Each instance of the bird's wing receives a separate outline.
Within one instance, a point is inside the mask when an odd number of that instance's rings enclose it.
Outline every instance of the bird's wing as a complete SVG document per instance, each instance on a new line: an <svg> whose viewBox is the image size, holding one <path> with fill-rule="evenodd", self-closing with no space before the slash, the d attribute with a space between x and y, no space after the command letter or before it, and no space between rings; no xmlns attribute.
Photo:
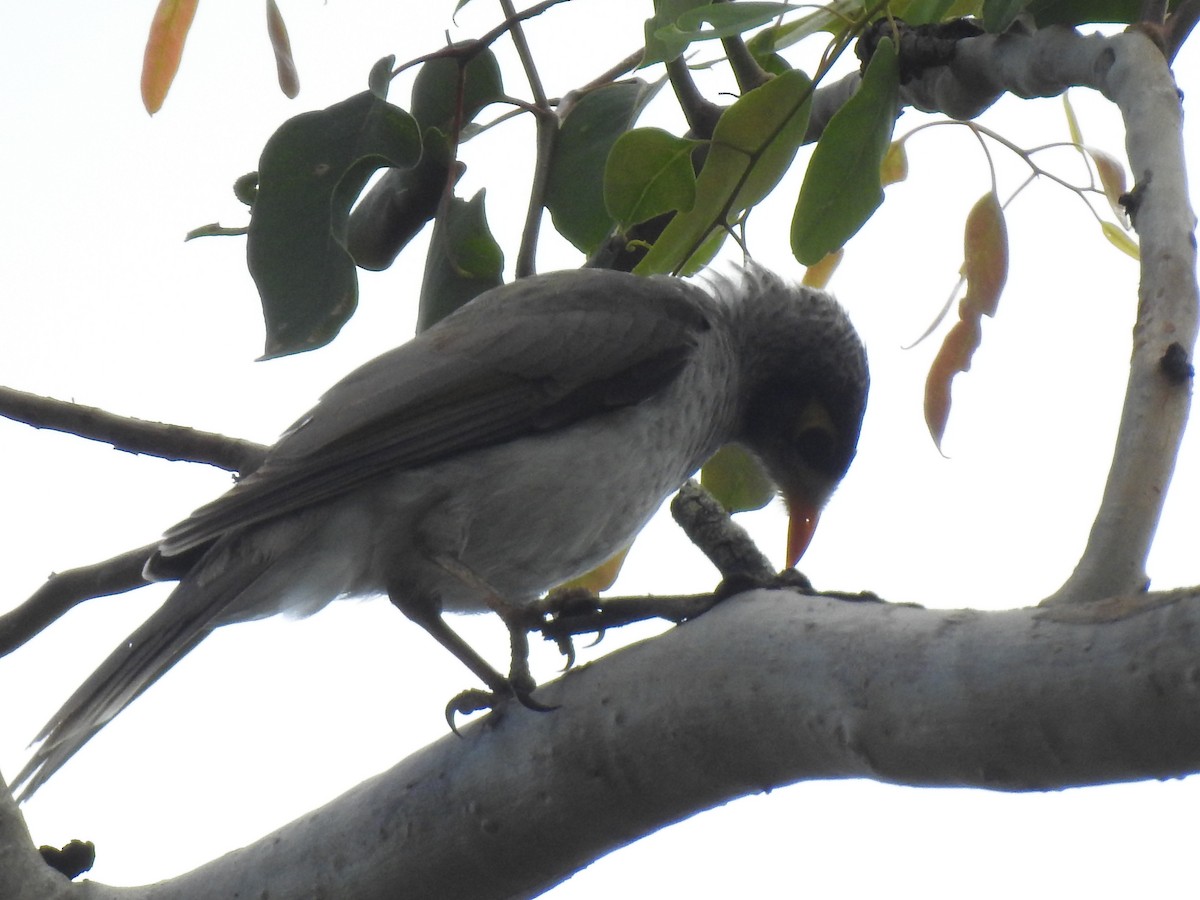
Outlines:
<svg viewBox="0 0 1200 900"><path fill-rule="evenodd" d="M701 288L673 279L640 277L608 271L587 269L533 277L490 291L413 340L365 364L329 390L313 410L291 427L271 450L264 465L224 495L166 533L158 553L169 558L203 545L229 531L333 498L381 474L418 467L487 446L562 427L605 410L637 403L663 390L685 366L701 333L709 327L713 301Z"/></svg>

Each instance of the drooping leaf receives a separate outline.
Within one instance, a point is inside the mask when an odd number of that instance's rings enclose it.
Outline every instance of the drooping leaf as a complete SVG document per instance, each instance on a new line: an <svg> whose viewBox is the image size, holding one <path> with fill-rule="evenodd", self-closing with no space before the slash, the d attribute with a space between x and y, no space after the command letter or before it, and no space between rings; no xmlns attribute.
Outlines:
<svg viewBox="0 0 1200 900"><path fill-rule="evenodd" d="M559 585L557 589L582 589L597 594L611 587L619 574L630 548L626 547L603 563L586 573Z"/></svg>
<svg viewBox="0 0 1200 900"><path fill-rule="evenodd" d="M1001 33L1006 31L1030 0L983 0L982 22L986 31L990 33Z"/></svg>
<svg viewBox="0 0 1200 900"><path fill-rule="evenodd" d="M389 168L361 199L351 212L347 228L346 247L358 267L377 271L388 268L402 250L436 214L443 195L463 174L465 167L462 163L451 159L449 139L437 128L425 128L422 155L417 165L410 168Z"/></svg>
<svg viewBox="0 0 1200 900"><path fill-rule="evenodd" d="M707 6L713 0L654 0L654 16L646 20L644 27L645 47L639 68L662 62L668 62L676 58L686 49L688 41L677 28L673 31L669 29L680 16L697 7ZM659 37L660 30L664 32L666 37Z"/></svg>
<svg viewBox="0 0 1200 900"><path fill-rule="evenodd" d="M722 447L701 469L701 483L721 504L729 513L760 509L775 497L775 488L758 461L739 445L731 444Z"/></svg>
<svg viewBox="0 0 1200 900"><path fill-rule="evenodd" d="M372 173L381 166L411 167L421 155L420 132L414 118L368 90L326 109L302 114L285 122L268 141L260 158L258 192L252 209L247 250L248 267L259 289L267 328L265 357L274 357L320 346L333 338L357 306L357 284L353 261L344 244L349 209Z"/></svg>
<svg viewBox="0 0 1200 900"><path fill-rule="evenodd" d="M1069 91L1062 93L1062 99L1064 110L1071 142L1077 147L1082 148L1083 142L1083 138L1079 122L1069 97Z"/></svg>
<svg viewBox="0 0 1200 900"><path fill-rule="evenodd" d="M1109 242L1135 260L1140 260L1140 247L1128 233L1116 224L1102 220L1101 224L1102 232Z"/></svg>
<svg viewBox="0 0 1200 900"><path fill-rule="evenodd" d="M198 0L160 0L152 21L145 50L141 78L141 95L145 109L152 115L160 110L178 69L186 39L196 12Z"/></svg>
<svg viewBox="0 0 1200 900"><path fill-rule="evenodd" d="M1091 159L1096 168L1105 196L1119 221L1124 221L1127 214L1119 199L1127 192L1127 185L1124 166L1114 157L1107 153L1098 149L1090 147L1084 147L1085 151Z"/></svg>
<svg viewBox="0 0 1200 900"><path fill-rule="evenodd" d="M973 318L959 320L948 333L927 375L924 400L924 413L928 429L940 452L951 405L951 385L956 373L969 371L972 355L981 343L981 331L979 319Z"/></svg>
<svg viewBox="0 0 1200 900"><path fill-rule="evenodd" d="M696 200L690 211L676 215L634 271L644 274L675 272L689 268L689 261L713 234L769 193L789 167L806 131L811 104L811 82L803 72L793 69L740 97L718 120L705 162L697 179Z"/></svg>
<svg viewBox="0 0 1200 900"><path fill-rule="evenodd" d="M395 63L395 54L384 57L376 61L370 69L368 77L368 90L382 100L386 100L388 95L393 74L393 70Z"/></svg>
<svg viewBox="0 0 1200 900"><path fill-rule="evenodd" d="M460 70L464 81L462 88L462 123L469 122L482 108L504 96L502 76L497 59L491 49L485 49L460 68L459 60L449 57L438 57L422 64L413 82L411 112L423 129L433 127L448 132L454 120L458 101Z"/></svg>
<svg viewBox="0 0 1200 900"><path fill-rule="evenodd" d="M612 229L614 222L605 205L604 183L607 159L614 144L631 126L656 89L640 80L606 85L583 95L569 111L562 123L550 165L545 204L558 231L580 250L589 254L598 248Z"/></svg>
<svg viewBox="0 0 1200 900"><path fill-rule="evenodd" d="M605 166L604 195L606 209L621 230L666 212L690 210L695 200L696 177L692 162L692 153L701 142L678 137L658 128L638 128L621 135L611 149Z"/></svg>
<svg viewBox="0 0 1200 900"><path fill-rule="evenodd" d="M995 315L1008 271L1008 246L1006 225L1003 211L995 194L990 192L977 201L968 214L964 234L964 261L963 272L967 286L967 297L974 308L981 314L991 317Z"/></svg>
<svg viewBox="0 0 1200 900"><path fill-rule="evenodd" d="M485 190L480 190L469 202L455 196L444 206L435 223L427 258L420 296L417 330L422 331L484 291L502 284L503 253L488 227L485 210Z"/></svg>
<svg viewBox="0 0 1200 900"><path fill-rule="evenodd" d="M826 287L836 269L843 259L844 250L840 248L831 253L815 264L808 267L802 279L802 283L807 286L822 289Z"/></svg>
<svg viewBox="0 0 1200 900"><path fill-rule="evenodd" d="M964 264L962 269L966 282L966 293L959 304L959 321L950 329L932 364L926 380L924 411L928 428L939 451L950 411L952 381L959 372L969 371L973 355L981 344L983 315L994 316L1007 273L1008 263L1007 234L1002 207L993 192L978 200L968 215L964 233Z"/></svg>
<svg viewBox="0 0 1200 900"><path fill-rule="evenodd" d="M907 178L909 169L904 140L899 140L891 143L881 164L880 175L881 186L885 187L891 184L903 181Z"/></svg>
<svg viewBox="0 0 1200 900"><path fill-rule="evenodd" d="M300 88L298 74L292 53L288 32L280 11L275 0L267 0L266 8L269 39L272 47L277 68L277 78L281 90L290 100L298 95Z"/></svg>
<svg viewBox="0 0 1200 900"><path fill-rule="evenodd" d="M841 246L861 228L882 202L881 168L893 130L898 100L898 68L895 46L889 37L881 40L866 69L860 88L830 120L815 148L800 191L791 227L791 246L796 259L810 266Z"/></svg>

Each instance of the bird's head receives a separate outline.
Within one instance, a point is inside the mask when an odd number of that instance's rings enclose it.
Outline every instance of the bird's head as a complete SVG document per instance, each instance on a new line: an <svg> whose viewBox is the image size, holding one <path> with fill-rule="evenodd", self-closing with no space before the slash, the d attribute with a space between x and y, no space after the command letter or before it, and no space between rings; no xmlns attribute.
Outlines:
<svg viewBox="0 0 1200 900"><path fill-rule="evenodd" d="M865 349L842 307L826 293L803 286L788 284L763 268L748 267L739 286L742 347L742 407L738 440L760 459L785 500L790 515L787 566L793 566L805 550L815 530L818 515L848 469L855 454L866 402L869 380Z"/></svg>

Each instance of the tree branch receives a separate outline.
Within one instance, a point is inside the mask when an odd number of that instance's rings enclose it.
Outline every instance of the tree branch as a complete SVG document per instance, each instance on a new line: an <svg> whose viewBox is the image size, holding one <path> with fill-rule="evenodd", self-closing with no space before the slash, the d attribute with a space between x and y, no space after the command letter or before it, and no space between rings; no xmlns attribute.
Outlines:
<svg viewBox="0 0 1200 900"><path fill-rule="evenodd" d="M86 600L121 593L141 587L148 583L141 572L157 544L151 544L121 554L103 562L51 575L41 587L18 607L0 616L0 658L22 645L75 606Z"/></svg>
<svg viewBox="0 0 1200 900"><path fill-rule="evenodd" d="M116 449L131 453L149 455L175 461L199 462L248 475L261 461L266 448L256 443L186 427L121 416L96 408L28 393L0 386L0 415L38 428L47 428L110 444Z"/></svg>
<svg viewBox="0 0 1200 900"><path fill-rule="evenodd" d="M1081 607L994 612L944 611L801 596L785 591L752 591L656 638L630 646L538 690L538 701L559 707L549 714L509 706L431 745L390 770L258 842L166 883L112 892L114 897L258 896L268 889L275 900L314 896L504 898L534 896L606 853L671 822L735 798L806 779L864 777L895 783L1025 792L1121 780L1176 777L1200 769L1200 692L1195 663L1200 625L1200 588L1182 592L1132 596Z"/></svg>

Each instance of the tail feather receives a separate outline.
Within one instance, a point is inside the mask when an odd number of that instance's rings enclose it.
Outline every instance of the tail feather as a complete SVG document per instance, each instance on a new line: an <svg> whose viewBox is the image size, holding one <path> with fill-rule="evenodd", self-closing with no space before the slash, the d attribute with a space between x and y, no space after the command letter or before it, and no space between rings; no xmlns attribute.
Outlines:
<svg viewBox="0 0 1200 900"><path fill-rule="evenodd" d="M232 566L212 579L185 578L168 597L162 606L111 653L90 677L79 687L42 729L34 743L41 742L11 787L21 789L17 800L26 801L95 735L219 625L231 621L230 610L237 610L239 597L260 578L270 566L261 560L259 565Z"/></svg>

